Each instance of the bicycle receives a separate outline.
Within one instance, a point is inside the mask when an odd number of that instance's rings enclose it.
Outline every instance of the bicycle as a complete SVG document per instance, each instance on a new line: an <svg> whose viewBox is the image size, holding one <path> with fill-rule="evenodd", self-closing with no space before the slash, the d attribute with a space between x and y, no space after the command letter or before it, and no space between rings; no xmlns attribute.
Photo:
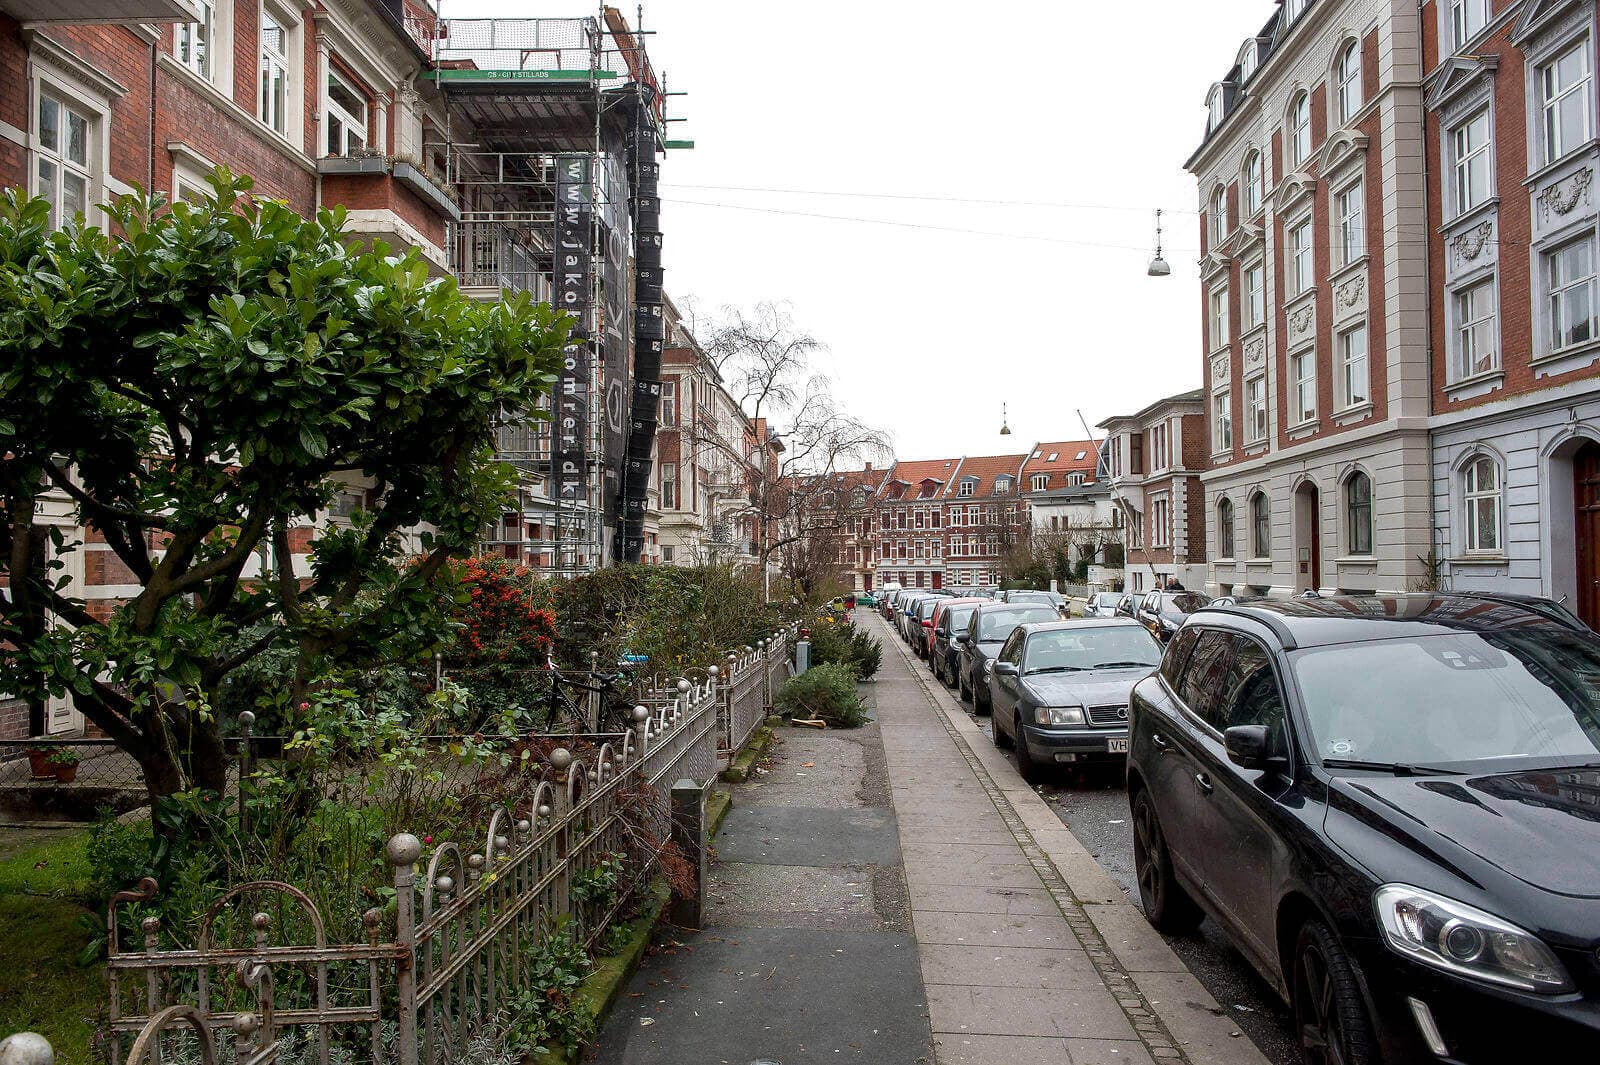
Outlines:
<svg viewBox="0 0 1600 1065"><path fill-rule="evenodd" d="M546 661L551 680L550 692L546 702L545 731L553 732L559 716L564 714L567 722L577 725L580 731L600 733L618 733L628 731L631 726L632 700L617 686L628 674L626 669L610 674L592 674L597 684L588 684L569 678L557 668L552 657ZM590 722L587 707L581 705L568 695L568 690L599 695L598 721Z"/></svg>

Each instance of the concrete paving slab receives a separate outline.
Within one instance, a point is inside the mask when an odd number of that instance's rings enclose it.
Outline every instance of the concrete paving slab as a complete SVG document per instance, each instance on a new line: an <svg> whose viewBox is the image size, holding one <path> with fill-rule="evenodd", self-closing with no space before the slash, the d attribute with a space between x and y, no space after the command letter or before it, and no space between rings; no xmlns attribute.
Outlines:
<svg viewBox="0 0 1600 1065"><path fill-rule="evenodd" d="M1042 886L1035 888L1013 888L923 884L910 891L912 907L918 911L934 911L1028 915L1056 915L1061 911L1054 899Z"/></svg>
<svg viewBox="0 0 1600 1065"><path fill-rule="evenodd" d="M975 913L956 913L918 910L913 904L913 925L920 943L963 943L975 945L1081 949L1081 945L1064 918L1058 915L1020 915Z"/></svg>
<svg viewBox="0 0 1600 1065"><path fill-rule="evenodd" d="M936 1052L939 1065L1071 1065L1066 1039L1052 1037L936 1035Z"/></svg>
<svg viewBox="0 0 1600 1065"><path fill-rule="evenodd" d="M906 861L904 865L907 883L914 888L919 885L966 885L1014 888L1033 888L1041 886L1040 878L1031 864L1022 863L966 868L953 866L949 861L919 862Z"/></svg>
<svg viewBox="0 0 1600 1065"><path fill-rule="evenodd" d="M747 806L736 803L727 818L717 844L719 854L724 860L774 865L828 865L854 863L896 863L899 858L899 846L892 813L885 809L861 807L838 809L791 806Z"/></svg>
<svg viewBox="0 0 1600 1065"><path fill-rule="evenodd" d="M923 943L919 943L924 985L945 984L1003 987L1052 988L1065 990L1103 987L1102 979L1083 951L982 945Z"/></svg>
<svg viewBox="0 0 1600 1065"><path fill-rule="evenodd" d="M1155 1060L1143 1044L1135 1040L1069 1039L1065 1040L1068 1057L1071 1065L1155 1065Z"/></svg>
<svg viewBox="0 0 1600 1065"><path fill-rule="evenodd" d="M1111 994L1102 988L1074 990L999 988L931 984L927 989L930 1022L936 1036L950 1034L1057 1036L1109 1039L1136 1039L1134 1029Z"/></svg>

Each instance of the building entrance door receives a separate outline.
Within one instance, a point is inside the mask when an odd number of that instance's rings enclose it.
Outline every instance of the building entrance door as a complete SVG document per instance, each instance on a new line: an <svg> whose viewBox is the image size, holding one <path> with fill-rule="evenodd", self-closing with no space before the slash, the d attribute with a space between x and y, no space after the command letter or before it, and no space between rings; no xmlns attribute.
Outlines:
<svg viewBox="0 0 1600 1065"><path fill-rule="evenodd" d="M1576 570L1577 574L1576 613L1592 628L1600 630L1600 444L1589 442L1573 455Z"/></svg>
<svg viewBox="0 0 1600 1065"><path fill-rule="evenodd" d="M1321 516L1319 490L1308 481L1301 484L1295 493L1294 506L1295 549L1295 585L1297 591L1314 590L1320 588L1322 575L1320 534Z"/></svg>

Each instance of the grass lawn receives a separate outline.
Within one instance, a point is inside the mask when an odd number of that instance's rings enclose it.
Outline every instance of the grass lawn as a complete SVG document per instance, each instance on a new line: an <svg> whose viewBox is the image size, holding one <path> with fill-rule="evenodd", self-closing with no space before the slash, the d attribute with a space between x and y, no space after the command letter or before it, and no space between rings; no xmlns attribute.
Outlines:
<svg viewBox="0 0 1600 1065"><path fill-rule="evenodd" d="M90 936L80 918L92 912L83 905L89 893L88 869L84 854L87 832L34 830L0 827L0 960L0 1037L22 1030L38 1031L51 1041L60 1065L89 1065L91 1039L104 1007L106 985L102 964L79 968L76 961Z"/></svg>

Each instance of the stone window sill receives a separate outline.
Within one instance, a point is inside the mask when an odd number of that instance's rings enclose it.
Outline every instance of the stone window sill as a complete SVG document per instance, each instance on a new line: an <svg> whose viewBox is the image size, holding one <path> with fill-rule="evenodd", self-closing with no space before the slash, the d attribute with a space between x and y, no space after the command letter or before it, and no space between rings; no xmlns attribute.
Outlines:
<svg viewBox="0 0 1600 1065"><path fill-rule="evenodd" d="M1447 397L1452 400L1470 399L1486 394L1503 386L1505 375L1504 371L1498 368L1490 371L1478 373L1447 384L1444 390Z"/></svg>
<svg viewBox="0 0 1600 1065"><path fill-rule="evenodd" d="M1341 409L1334 414L1335 425L1342 425L1363 419L1371 414L1374 408L1370 400L1359 404Z"/></svg>

